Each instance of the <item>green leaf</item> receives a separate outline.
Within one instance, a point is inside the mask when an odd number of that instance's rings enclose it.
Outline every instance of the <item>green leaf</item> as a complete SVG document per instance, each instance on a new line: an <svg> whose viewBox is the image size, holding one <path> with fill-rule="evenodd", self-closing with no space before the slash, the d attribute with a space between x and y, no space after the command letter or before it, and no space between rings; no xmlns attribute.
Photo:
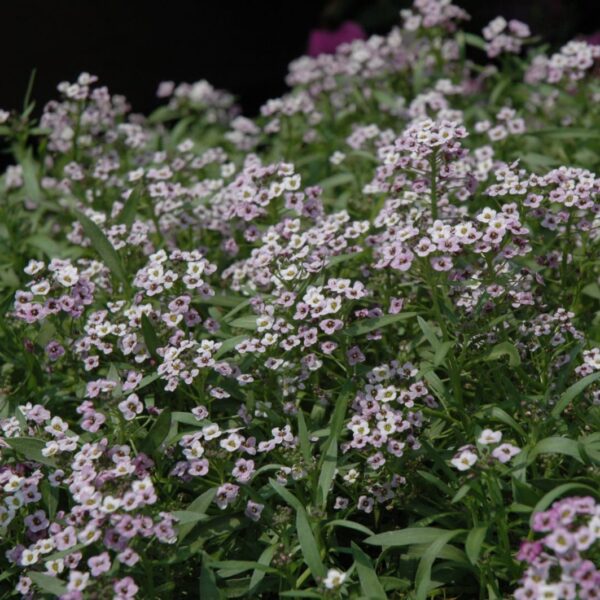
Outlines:
<svg viewBox="0 0 600 600"><path fill-rule="evenodd" d="M236 319L229 323L229 327L236 328L253 330L257 330L257 315L247 315Z"/></svg>
<svg viewBox="0 0 600 600"><path fill-rule="evenodd" d="M579 439L580 449L583 456L593 463L600 464L600 433L596 433Z"/></svg>
<svg viewBox="0 0 600 600"><path fill-rule="evenodd" d="M149 319L146 314L142 313L141 318L141 324L142 334L147 347L150 354L155 360L159 359L157 352L157 348L160 347L160 343L156 334L154 327Z"/></svg>
<svg viewBox="0 0 600 600"><path fill-rule="evenodd" d="M208 559L208 555L203 552L203 557L200 574L199 587L199 598L210 600L220 600L222 596L217 586L215 574L207 563Z"/></svg>
<svg viewBox="0 0 600 600"><path fill-rule="evenodd" d="M98 226L90 219L79 211L75 211L78 220L81 224L87 237L89 238L94 248L100 256L105 264L117 279L128 289L129 286L127 277L119 256L112 245Z"/></svg>
<svg viewBox="0 0 600 600"><path fill-rule="evenodd" d="M494 406L487 410L485 407L482 412L485 416L486 419L500 422L505 424L513 429L522 436L526 438L526 434L523 428L507 413L502 409L498 407Z"/></svg>
<svg viewBox="0 0 600 600"><path fill-rule="evenodd" d="M527 131L523 135L536 136L546 136L555 139L587 139L600 137L600 131L594 128L574 128L564 127L562 128Z"/></svg>
<svg viewBox="0 0 600 600"><path fill-rule="evenodd" d="M354 337L365 334L374 330L382 328L394 323L410 319L417 314L413 312L408 312L395 315L384 315L379 317L361 320L354 323L343 332L350 337Z"/></svg>
<svg viewBox="0 0 600 600"><path fill-rule="evenodd" d="M258 570L266 572L278 572L274 568L264 565L259 562L239 560L226 560L222 561L215 561L211 562L211 568L215 569L219 569L218 575L223 578L230 577L243 573L250 570Z"/></svg>
<svg viewBox="0 0 600 600"><path fill-rule="evenodd" d="M378 600L388 598L376 574L370 559L353 541L351 546L363 594L367 597Z"/></svg>
<svg viewBox="0 0 600 600"><path fill-rule="evenodd" d="M434 540L424 554L417 568L415 579L416 595L416 600L426 600L428 593L432 587L431 574L431 570L434 562L442 550L449 542L452 539L465 530L454 530L452 531L445 531Z"/></svg>
<svg viewBox="0 0 600 600"><path fill-rule="evenodd" d="M39 183L37 170L38 168L32 154L32 150L30 148L26 153L18 158L23 171L23 180L25 192L30 199L36 202L39 202L43 200L43 194Z"/></svg>
<svg viewBox="0 0 600 600"><path fill-rule="evenodd" d="M313 532L311 528L305 508L294 495L274 480L270 478L269 482L272 488L291 506L296 510L296 531L302 552L302 556L304 561L309 568L314 578L321 577L325 577L326 572L325 567L321 559L319 549Z"/></svg>
<svg viewBox="0 0 600 600"><path fill-rule="evenodd" d="M585 492L597 498L600 496L598 489L582 483L572 482L560 485L547 493L540 499L533 509L530 524L533 524L533 516L535 513L542 512L549 508L554 501L563 495L577 490L581 492Z"/></svg>
<svg viewBox="0 0 600 600"><path fill-rule="evenodd" d="M205 515L216 494L217 488L211 488L199 496L192 502L188 506L185 512L193 512L201 515ZM178 538L180 544L194 527L194 523L189 522L184 524L180 524L179 527Z"/></svg>
<svg viewBox="0 0 600 600"><path fill-rule="evenodd" d="M583 462L578 443L572 439L555 436L546 438L536 444L529 454L527 464L531 464L539 454L560 454L572 457L579 462Z"/></svg>
<svg viewBox="0 0 600 600"><path fill-rule="evenodd" d="M520 156L521 161L525 163L529 168L533 169L546 168L550 168L559 165L560 161L554 158L550 157L546 155L533 152L529 152Z"/></svg>
<svg viewBox="0 0 600 600"><path fill-rule="evenodd" d="M48 518L51 520L53 520L56 514L58 505L59 493L58 488L50 485L47 480L43 480L40 485L40 489L42 496L42 500L47 510Z"/></svg>
<svg viewBox="0 0 600 600"><path fill-rule="evenodd" d="M269 566L274 555L276 549L276 545L271 545L266 548L261 554L257 562L261 565L265 566ZM249 590L252 590L257 587L259 583L263 580L266 574L264 570L255 569L252 575L249 586Z"/></svg>
<svg viewBox="0 0 600 600"><path fill-rule="evenodd" d="M220 357L231 350L236 346L243 341L248 339L248 335L238 335L240 336L235 336L227 339L221 343L219 350L215 354L216 359Z"/></svg>
<svg viewBox="0 0 600 600"><path fill-rule="evenodd" d="M233 308L237 307L241 304L248 305L248 299L240 296L230 295L214 295L212 296L203 297L201 301L202 304L210 305L228 308Z"/></svg>
<svg viewBox="0 0 600 600"><path fill-rule="evenodd" d="M419 326L425 337L427 339L435 352L439 347L441 342L433 328L429 322L425 321L422 317L418 316L417 319Z"/></svg>
<svg viewBox="0 0 600 600"><path fill-rule="evenodd" d="M135 389L136 389L136 391L148 386L149 385L161 377L159 373L154 373L152 374L147 376L142 379L139 384Z"/></svg>
<svg viewBox="0 0 600 600"><path fill-rule="evenodd" d="M325 527L342 527L354 530L365 534L366 535L371 536L375 535L373 531L367 527L359 523L347 520L341 519L335 519L331 521L328 521L325 525Z"/></svg>
<svg viewBox="0 0 600 600"><path fill-rule="evenodd" d="M149 455L157 451L168 435L171 427L171 413L169 409L163 409L146 436L140 445L140 450Z"/></svg>
<svg viewBox="0 0 600 600"><path fill-rule="evenodd" d="M479 49L485 51L486 47L486 43L484 39L477 35L470 33L462 32L462 36L467 44Z"/></svg>
<svg viewBox="0 0 600 600"><path fill-rule="evenodd" d="M125 225L130 228L134 220L139 200L141 196L141 188L134 188L131 192L117 218L117 222Z"/></svg>
<svg viewBox="0 0 600 600"><path fill-rule="evenodd" d="M60 257L64 257L66 253L66 247L45 235L40 233L36 233L25 240L25 243L41 250L50 258Z"/></svg>
<svg viewBox="0 0 600 600"><path fill-rule="evenodd" d="M345 185L354 182L355 178L353 174L345 172L346 173L341 173L335 174L321 181L318 185L325 191L334 188L341 185Z"/></svg>
<svg viewBox="0 0 600 600"><path fill-rule="evenodd" d="M450 341L446 341L441 343L436 350L434 355L433 362L433 366L437 367L443 364L447 355L450 350L454 347L455 343Z"/></svg>
<svg viewBox="0 0 600 600"><path fill-rule="evenodd" d="M506 341L498 344L493 347L486 359L488 361L498 360L504 356L508 356L509 360L509 365L513 367L521 365L521 359L518 351L512 343Z"/></svg>
<svg viewBox="0 0 600 600"><path fill-rule="evenodd" d="M28 571L27 575L38 588L43 592L51 594L55 596L61 596L67 592L67 588L63 581L56 577L35 571Z"/></svg>
<svg viewBox="0 0 600 600"><path fill-rule="evenodd" d="M310 463L312 455L309 437L307 428L303 412L300 408L298 411L298 434L301 452L304 459L307 464Z"/></svg>
<svg viewBox="0 0 600 600"><path fill-rule="evenodd" d="M23 455L26 459L46 465L55 467L56 465L54 458L43 456L42 451L46 444L46 442L40 439L27 437L20 437L16 438L5 438L6 443L17 452Z"/></svg>
<svg viewBox="0 0 600 600"><path fill-rule="evenodd" d="M331 486L335 476L335 472L337 468L337 455L338 453L337 440L331 440L322 456L317 490L318 502L323 508L326 506L327 500Z"/></svg>
<svg viewBox="0 0 600 600"><path fill-rule="evenodd" d="M559 400L551 411L552 416L556 418L562 413L572 400L584 391L591 384L600 379L600 372L596 372L588 375L569 387L561 396Z"/></svg>
<svg viewBox="0 0 600 600"><path fill-rule="evenodd" d="M600 300L600 285L594 282L587 285L583 287L581 291L583 294L598 300Z"/></svg>
<svg viewBox="0 0 600 600"><path fill-rule="evenodd" d="M180 510L178 511L171 511L170 515L171 514L176 518L179 525L182 525L191 523L195 523L202 520L206 520L208 517L208 515L197 512L186 510Z"/></svg>
<svg viewBox="0 0 600 600"><path fill-rule="evenodd" d="M334 478L337 465L338 438L341 433L349 399L353 389L353 383L347 383L343 387L335 404L335 408L331 418L330 427L330 433L328 439L325 444L323 453L320 460L319 467L320 472L318 481L317 494L317 501L323 509L326 506L327 498Z"/></svg>
<svg viewBox="0 0 600 600"><path fill-rule="evenodd" d="M465 544L465 551L470 562L474 565L477 563L487 531L487 526L479 526L470 530L467 536Z"/></svg>
<svg viewBox="0 0 600 600"><path fill-rule="evenodd" d="M408 528L400 530L386 532L374 535L364 540L368 544L380 546L405 546L413 544L428 544L439 538L443 534L448 533L448 530L439 528L429 527L421 528Z"/></svg>

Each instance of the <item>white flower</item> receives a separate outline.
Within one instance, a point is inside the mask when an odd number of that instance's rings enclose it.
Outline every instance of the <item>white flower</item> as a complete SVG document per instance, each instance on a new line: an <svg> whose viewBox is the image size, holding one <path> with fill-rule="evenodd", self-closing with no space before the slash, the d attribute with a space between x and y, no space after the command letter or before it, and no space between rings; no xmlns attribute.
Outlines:
<svg viewBox="0 0 600 600"><path fill-rule="evenodd" d="M52 575L56 575L62 573L64 570L64 559L57 559L55 560L46 561L45 564L47 571Z"/></svg>
<svg viewBox="0 0 600 600"><path fill-rule="evenodd" d="M27 549L23 551L20 560L21 566L26 566L34 564L38 561L39 554L36 550Z"/></svg>
<svg viewBox="0 0 600 600"><path fill-rule="evenodd" d="M65 287L70 287L74 285L78 282L79 278L79 274L76 268L72 266L68 265L59 271L55 276L55 280Z"/></svg>
<svg viewBox="0 0 600 600"><path fill-rule="evenodd" d="M469 469L477 462L478 458L476 454L469 450L463 451L456 457L451 460L451 464L460 471L465 471Z"/></svg>
<svg viewBox="0 0 600 600"><path fill-rule="evenodd" d="M43 262L31 259L25 268L24 272L29 275L35 275L43 269L45 265Z"/></svg>
<svg viewBox="0 0 600 600"><path fill-rule="evenodd" d="M341 586L345 580L346 574L336 569L329 569L326 577L324 581L324 584L327 589L333 589L337 588Z"/></svg>
<svg viewBox="0 0 600 600"><path fill-rule="evenodd" d="M481 433L478 439L478 443L483 445L487 445L499 443L502 438L502 433L498 431L494 431L490 429L484 429Z"/></svg>
<svg viewBox="0 0 600 600"><path fill-rule="evenodd" d="M521 451L519 448L508 443L504 443L499 446L492 451L492 456L501 462L504 463L508 462L510 459Z"/></svg>
<svg viewBox="0 0 600 600"><path fill-rule="evenodd" d="M105 513L111 513L115 511L119 508L121 504L121 500L113 497L109 495L109 496L104 497L102 504L101 511Z"/></svg>
<svg viewBox="0 0 600 600"><path fill-rule="evenodd" d="M69 575L69 582L66 588L70 591L79 591L83 590L87 586L90 574L86 572L75 571L71 571Z"/></svg>

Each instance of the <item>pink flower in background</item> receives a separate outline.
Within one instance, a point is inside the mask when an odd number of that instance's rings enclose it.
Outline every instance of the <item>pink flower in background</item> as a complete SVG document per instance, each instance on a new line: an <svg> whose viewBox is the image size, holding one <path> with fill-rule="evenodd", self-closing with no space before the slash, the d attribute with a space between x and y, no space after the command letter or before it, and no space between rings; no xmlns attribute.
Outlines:
<svg viewBox="0 0 600 600"><path fill-rule="evenodd" d="M366 39L366 35L362 27L355 22L350 20L344 22L341 26L334 30L322 29L314 29L310 32L308 46L308 56L315 57L324 54L334 54L339 45L358 39L362 40Z"/></svg>

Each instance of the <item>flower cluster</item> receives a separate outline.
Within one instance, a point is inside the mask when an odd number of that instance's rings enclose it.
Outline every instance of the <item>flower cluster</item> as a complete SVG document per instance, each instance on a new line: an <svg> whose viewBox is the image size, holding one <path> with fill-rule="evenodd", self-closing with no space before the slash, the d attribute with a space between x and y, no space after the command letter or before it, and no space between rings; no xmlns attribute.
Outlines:
<svg viewBox="0 0 600 600"><path fill-rule="evenodd" d="M486 50L487 54L490 58L494 58L503 53L508 53L519 54L523 44L523 40L531 36L530 30L528 26L520 21L513 19L507 22L504 18L500 16L491 21L483 30L483 36L486 41Z"/></svg>
<svg viewBox="0 0 600 600"><path fill-rule="evenodd" d="M503 436L502 432L489 429L483 429L477 440L477 446L469 445L460 448L454 457L450 462L454 468L460 471L466 471L470 469L478 463L483 464L486 458L490 458L501 463L507 463L515 456L521 452L520 448L508 442L501 443Z"/></svg>
<svg viewBox="0 0 600 600"><path fill-rule="evenodd" d="M521 583L514 596L518 600L541 598L554 600L576 598L586 599L597 598L600 585L600 573L597 562L600 536L600 507L592 497L571 497L555 502L548 510L533 514L532 531L544 536L534 541L526 541L522 542L517 558L526 563L527 567Z"/></svg>

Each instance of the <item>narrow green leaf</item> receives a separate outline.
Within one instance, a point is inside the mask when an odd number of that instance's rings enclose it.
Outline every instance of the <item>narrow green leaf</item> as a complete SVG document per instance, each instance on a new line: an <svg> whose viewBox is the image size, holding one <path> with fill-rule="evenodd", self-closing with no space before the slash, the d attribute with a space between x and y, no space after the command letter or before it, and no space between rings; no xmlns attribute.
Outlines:
<svg viewBox="0 0 600 600"><path fill-rule="evenodd" d="M584 391L591 384L600 379L600 372L596 372L588 375L569 387L561 396L559 400L551 411L552 416L556 418L564 411L571 401Z"/></svg>
<svg viewBox="0 0 600 600"><path fill-rule="evenodd" d="M576 490L590 494L596 498L600 497L598 489L582 483L574 482L563 484L555 488L544 495L535 506L532 512L530 525L533 523L533 516L535 513L542 512L549 508L552 503L564 494L572 492Z"/></svg>
<svg viewBox="0 0 600 600"><path fill-rule="evenodd" d="M59 496L59 492L58 488L50 485L47 480L43 480L40 485L40 489L42 496L42 500L46 508L49 520L53 520L56 514L58 505Z"/></svg>
<svg viewBox="0 0 600 600"><path fill-rule="evenodd" d="M257 562L261 565L266 566L270 566L271 561L274 555L276 549L276 545L271 545L266 548L261 554ZM251 577L249 588L250 591L255 589L258 585L264 578L267 573L263 570L255 569Z"/></svg>
<svg viewBox="0 0 600 600"><path fill-rule="evenodd" d="M472 46L481 50L486 50L486 43L484 39L479 36L471 33L462 32L462 36L467 44Z"/></svg>
<svg viewBox="0 0 600 600"><path fill-rule="evenodd" d="M140 445L141 451L147 454L151 454L157 451L168 435L171 427L171 413L169 409L163 409L146 436Z"/></svg>
<svg viewBox="0 0 600 600"><path fill-rule="evenodd" d="M521 359L518 350L512 343L506 341L495 345L487 356L486 361L490 361L497 360L505 356L508 356L510 366L514 367L521 364Z"/></svg>
<svg viewBox="0 0 600 600"><path fill-rule="evenodd" d="M248 335L240 335L229 338L222 342L220 348L215 354L215 358L219 358L234 348L240 343L248 339Z"/></svg>
<svg viewBox="0 0 600 600"><path fill-rule="evenodd" d="M296 531L302 552L302 556L306 564L309 568L314 578L320 577L321 578L325 577L325 567L321 559L318 546L313 532L308 519L308 516L304 507L296 497L288 490L271 478L269 482L272 488L291 506L296 510Z"/></svg>
<svg viewBox="0 0 600 600"><path fill-rule="evenodd" d="M509 426L522 436L526 438L526 434L523 428L507 413L503 409L494 406L487 410L482 411L487 419L497 421Z"/></svg>
<svg viewBox="0 0 600 600"><path fill-rule="evenodd" d="M350 337L354 337L365 334L377 329L385 327L394 323L410 319L417 314L413 312L407 312L394 315L384 315L379 317L361 320L354 323L343 332Z"/></svg>
<svg viewBox="0 0 600 600"><path fill-rule="evenodd" d="M477 563L481 550L483 542L486 536L487 530L487 526L479 526L470 530L467 536L465 544L465 551L470 562L474 565Z"/></svg>
<svg viewBox="0 0 600 600"><path fill-rule="evenodd" d="M361 586L362 591L365 596L376 600L387 599L387 596L368 556L352 541L351 546Z"/></svg>
<svg viewBox="0 0 600 600"><path fill-rule="evenodd" d="M442 535L449 532L445 529L430 527L425 527L421 528L408 528L400 530L386 532L374 535L364 540L368 544L380 546L405 546L413 544L428 544L439 538Z"/></svg>
<svg viewBox="0 0 600 600"><path fill-rule="evenodd" d="M186 512L193 512L201 515L205 515L210 505L213 500L217 490L217 488L211 488L199 496L186 507ZM178 539L180 544L193 528L195 523L179 524Z"/></svg>
<svg viewBox="0 0 600 600"><path fill-rule="evenodd" d="M362 533L369 536L375 536L374 532L370 529L362 524L347 520L341 519L333 519L335 520L329 521L325 524L325 527L342 527L354 530Z"/></svg>
<svg viewBox="0 0 600 600"><path fill-rule="evenodd" d="M30 148L27 152L19 157L19 161L23 171L23 185L28 198L36 202L43 200L43 194L39 183L38 174L38 167L33 157L32 151Z"/></svg>
<svg viewBox="0 0 600 600"><path fill-rule="evenodd" d="M147 376L142 379L139 384L136 388L136 391L148 386L149 385L161 377L159 373L154 373L152 374Z"/></svg>
<svg viewBox="0 0 600 600"><path fill-rule="evenodd" d="M131 192L117 218L117 222L125 225L130 228L134 220L139 200L141 196L141 188L134 188Z"/></svg>
<svg viewBox="0 0 600 600"><path fill-rule="evenodd" d="M324 446L324 450L320 460L320 471L317 490L317 502L321 507L325 507L330 488L334 478L337 466L338 444L338 439L342 429L347 407L353 388L351 382L344 385L336 402L330 425L330 434Z"/></svg>
<svg viewBox="0 0 600 600"><path fill-rule="evenodd" d="M246 316L240 317L234 320L229 323L230 327L243 329L256 330L257 326L257 315L248 315Z"/></svg>
<svg viewBox="0 0 600 600"><path fill-rule="evenodd" d="M56 466L54 458L43 456L42 451L46 444L43 440L35 438L25 437L20 437L16 438L5 438L6 443L18 453L23 455L26 459L50 466Z"/></svg>
<svg viewBox="0 0 600 600"><path fill-rule="evenodd" d="M572 457L579 462L583 462L579 448L578 443L572 439L555 436L546 438L537 443L530 452L528 458L528 464L532 463L539 454L560 454Z"/></svg>
<svg viewBox="0 0 600 600"><path fill-rule="evenodd" d="M210 305L228 308L233 308L237 307L243 303L245 307L248 303L248 299L240 296L230 295L216 295L212 296L203 297L201 301L202 304Z"/></svg>
<svg viewBox="0 0 600 600"><path fill-rule="evenodd" d="M336 187L341 185L345 185L354 182L355 179L353 173L339 173L331 176L321 181L318 185L324 190L328 190Z"/></svg>
<svg viewBox="0 0 600 600"><path fill-rule="evenodd" d="M157 348L160 347L160 343L156 334L154 327L149 319L146 314L142 313L141 318L141 324L142 334L147 347L150 354L155 360L159 358L157 352Z"/></svg>
<svg viewBox="0 0 600 600"><path fill-rule="evenodd" d="M310 463L312 455L308 431L302 409L298 409L298 434L301 452L304 459L307 464Z"/></svg>
<svg viewBox="0 0 600 600"><path fill-rule="evenodd" d="M199 598L210 600L220 600L222 596L217 586L215 574L207 563L208 559L208 555L203 552L203 557L200 574L199 587Z"/></svg>
<svg viewBox="0 0 600 600"><path fill-rule="evenodd" d="M89 238L95 250L100 256L105 264L117 279L127 288L129 286L127 277L119 256L114 248L102 231L93 221L79 211L75 211L78 220L81 224L87 237Z"/></svg>
<svg viewBox="0 0 600 600"><path fill-rule="evenodd" d="M555 139L586 139L600 137L600 131L594 128L574 128L564 127L562 128L553 129L533 130L528 131L523 135L534 136L546 136Z"/></svg>
<svg viewBox="0 0 600 600"><path fill-rule="evenodd" d="M195 523L199 521L207 519L208 515L197 512L186 510L180 510L178 511L171 511L171 514L176 518L179 525L183 525L191 523Z"/></svg>
<svg viewBox="0 0 600 600"><path fill-rule="evenodd" d="M444 547L455 537L465 530L454 530L452 531L445 531L434 540L424 554L417 568L415 579L416 595L416 600L426 600L428 594L432 587L431 574L432 567L434 562Z"/></svg>
<svg viewBox="0 0 600 600"><path fill-rule="evenodd" d="M422 317L418 316L417 319L418 324L426 339L427 339L435 352L439 347L441 342L433 328L431 324L424 320Z"/></svg>
<svg viewBox="0 0 600 600"><path fill-rule="evenodd" d="M28 571L27 575L32 581L42 592L51 594L55 596L61 596L67 592L66 586L62 580L54 576L35 571Z"/></svg>
<svg viewBox="0 0 600 600"><path fill-rule="evenodd" d="M448 353L454 346L454 342L448 341L441 343L436 350L434 355L433 362L434 366L437 367L443 364Z"/></svg>
<svg viewBox="0 0 600 600"><path fill-rule="evenodd" d="M337 455L338 453L337 440L333 440L327 445L327 448L322 457L321 465L318 482L318 503L324 508L326 505L330 489L335 476L335 472L337 468Z"/></svg>

